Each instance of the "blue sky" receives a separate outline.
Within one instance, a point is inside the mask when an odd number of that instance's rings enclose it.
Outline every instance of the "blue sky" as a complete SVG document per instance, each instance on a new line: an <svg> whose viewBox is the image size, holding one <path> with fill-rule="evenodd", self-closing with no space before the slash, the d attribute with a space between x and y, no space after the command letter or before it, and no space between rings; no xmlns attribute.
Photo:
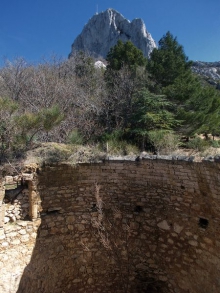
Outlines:
<svg viewBox="0 0 220 293"><path fill-rule="evenodd" d="M45 58L55 54L60 57L66 58L70 52L72 43L76 37L82 30L84 26L95 13L98 5L98 11L101 12L109 8L113 8L120 12L123 16L130 20L141 17L144 21L147 29L157 43L162 36L169 30L173 35L177 37L178 42L183 46L186 54L190 60L211 61L220 61L220 0L153 0L149 1L145 0L81 0L80 1L72 0L0 0L0 65L3 65L3 57L12 60L17 57L24 57L27 61L36 63Z"/></svg>

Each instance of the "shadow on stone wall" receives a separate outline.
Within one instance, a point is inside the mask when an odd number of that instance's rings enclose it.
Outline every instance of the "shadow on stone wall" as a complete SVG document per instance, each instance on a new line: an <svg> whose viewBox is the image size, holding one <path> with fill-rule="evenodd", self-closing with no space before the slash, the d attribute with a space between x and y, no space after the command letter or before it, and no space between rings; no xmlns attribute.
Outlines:
<svg viewBox="0 0 220 293"><path fill-rule="evenodd" d="M118 265L113 262L109 258L109 254L94 234L91 224L86 219L91 218L91 213L87 211L83 216L84 220L76 213L63 213L60 211L46 212L41 218L41 224L38 230L35 246L32 255L31 260L24 270L17 293L71 293L75 292L92 293L96 293L100 292L105 293L115 292L120 293L170 293L167 283L148 277L149 271L145 270L146 264L143 259L138 263L136 262L136 267L140 266L140 269L134 268L135 272L130 281L130 291L122 291L122 282ZM140 239L136 244L140 246ZM139 248L133 246L134 251Z"/></svg>
<svg viewBox="0 0 220 293"><path fill-rule="evenodd" d="M188 162L172 161L150 160L137 163L133 162L106 162L102 164L87 164L76 166L67 165L47 166L37 174L37 179L29 180L30 201L33 207L30 214L34 220L41 212L41 221L31 259L25 260L25 251L22 267L30 260L23 273L17 293L71 293L76 292L101 293L153 293L157 292L164 293L218 293L220 286L219 280L220 264L220 242L219 225L220 201L219 164L202 163L196 164ZM113 206L117 205L123 213L122 220L133 229L131 240L132 265L126 266L123 261L121 267L118 262L112 259L95 233L91 223L92 213L96 210L95 189L97 183L100 187L100 194L105 202ZM120 277L120 272L128 272L130 288L127 292L123 290L123 283ZM22 243L31 253L33 246L33 236L31 241ZM116 239L120 237L121 231L118 227L115 232Z"/></svg>
<svg viewBox="0 0 220 293"><path fill-rule="evenodd" d="M190 262L191 260L188 256L194 250L194 246L189 246L182 224L176 225L184 220L184 227L188 230L192 224L188 220L188 203L193 197L182 188L182 182L175 186L168 184L170 179L163 182L165 189L161 188L161 183L158 178L174 168L173 164L168 165L161 176L163 168L155 162L150 161L147 166L130 163L125 166L120 163L114 164L102 164L86 165L73 167L69 165L61 166L47 166L38 175L36 193L41 201L41 222L31 260L24 270L17 293L71 293L75 292L96 293L132 293L171 293L176 292L173 288L177 287L176 278L183 280L185 287L179 289L178 293L186 293L188 289L187 277L177 276L179 266L183 257L179 250L184 251L186 260ZM112 206L117 205L122 213L121 221L134 230L130 240L132 261L128 263L128 258L120 264L117 258L113 259L103 244L94 232L91 221L96 202L95 189L97 180L100 186L100 196L104 197L104 201ZM120 238L122 224L114 232L115 237ZM129 290L123 290L123 279L129 281ZM120 253L123 260L123 253L121 249ZM193 237L192 232L188 237ZM178 204L178 212L175 205Z"/></svg>
<svg viewBox="0 0 220 293"><path fill-rule="evenodd" d="M16 185L11 187L9 186L8 185L5 191L5 195L3 200L4 214L4 223L12 222L11 223L18 221L16 220L30 220L29 217L29 199L28 195L29 195L28 187L27 183L23 182L21 183L23 184L14 184Z"/></svg>

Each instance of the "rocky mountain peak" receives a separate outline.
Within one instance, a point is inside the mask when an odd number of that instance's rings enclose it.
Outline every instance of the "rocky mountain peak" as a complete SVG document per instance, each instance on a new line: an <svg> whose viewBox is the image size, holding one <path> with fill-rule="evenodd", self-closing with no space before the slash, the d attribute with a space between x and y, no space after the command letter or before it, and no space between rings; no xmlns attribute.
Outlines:
<svg viewBox="0 0 220 293"><path fill-rule="evenodd" d="M131 21L127 20L122 14L113 9L107 9L106 11L96 14L92 17L84 27L80 35L79 34L72 45L72 50L68 57L72 56L74 51L88 51L96 56L101 56L105 58L111 47L112 47L116 44L118 40L122 40L124 42L130 40L135 46L141 50L146 57L149 57L151 52L157 46L151 35L147 30L145 25L142 19L135 19Z"/></svg>

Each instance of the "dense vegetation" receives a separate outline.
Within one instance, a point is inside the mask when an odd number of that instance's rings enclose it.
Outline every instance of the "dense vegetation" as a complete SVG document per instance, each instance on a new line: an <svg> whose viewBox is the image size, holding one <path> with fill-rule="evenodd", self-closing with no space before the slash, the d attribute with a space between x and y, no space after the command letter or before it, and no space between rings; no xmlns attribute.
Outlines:
<svg viewBox="0 0 220 293"><path fill-rule="evenodd" d="M37 142L49 142L91 144L110 141L114 141L117 143L132 144L143 150L153 150L157 152L167 148L171 151L178 145L180 136L188 137L196 134L213 135L213 137L219 134L220 120L220 96L219 91L202 83L191 71L191 63L186 56L183 48L169 32L160 39L158 49L154 49L149 60L130 42L123 43L119 41L116 46L111 49L107 57L107 69L94 68L95 59L87 54L80 52L68 60L59 60L55 58L37 65L28 64L22 59L18 59L13 62L7 61L0 71L0 159L20 156L26 149L30 148ZM199 145L204 144L197 138L190 145Z"/></svg>

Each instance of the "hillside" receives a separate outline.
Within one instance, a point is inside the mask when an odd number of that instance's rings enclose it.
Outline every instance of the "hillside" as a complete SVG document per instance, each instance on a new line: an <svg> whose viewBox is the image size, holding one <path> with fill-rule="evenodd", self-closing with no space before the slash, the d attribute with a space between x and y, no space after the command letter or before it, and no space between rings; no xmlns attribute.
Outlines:
<svg viewBox="0 0 220 293"><path fill-rule="evenodd" d="M10 160L25 157L26 151L45 143L63 144L73 146L81 145L94 147L92 152L96 152L96 148L102 152L123 155L136 154L145 151L156 154L174 154L180 147L202 153L211 147L218 150L219 144L218 138L220 134L220 94L217 90L219 73L219 63L190 62L184 51L184 48L170 32L162 36L156 49L155 43L147 31L143 22L139 19L130 22L115 10L109 9L103 13L95 15L84 28L81 37L93 46L94 39L104 42L104 47L96 46L106 54L105 59L101 58L105 65L101 61L88 51L78 50L73 46L71 58L64 60L53 58L36 65L30 64L21 58L6 63L0 72L0 163ZM52 147L45 156L57 160L68 159L71 155L64 152L56 152ZM104 20L103 28L112 38L103 39L104 32L97 35L97 30ZM134 33L140 41L141 46L136 45L132 42ZM195 73L201 75L206 74L204 78L197 79ZM110 48L112 43L107 40L117 42ZM210 86L207 81L211 82L214 86Z"/></svg>

